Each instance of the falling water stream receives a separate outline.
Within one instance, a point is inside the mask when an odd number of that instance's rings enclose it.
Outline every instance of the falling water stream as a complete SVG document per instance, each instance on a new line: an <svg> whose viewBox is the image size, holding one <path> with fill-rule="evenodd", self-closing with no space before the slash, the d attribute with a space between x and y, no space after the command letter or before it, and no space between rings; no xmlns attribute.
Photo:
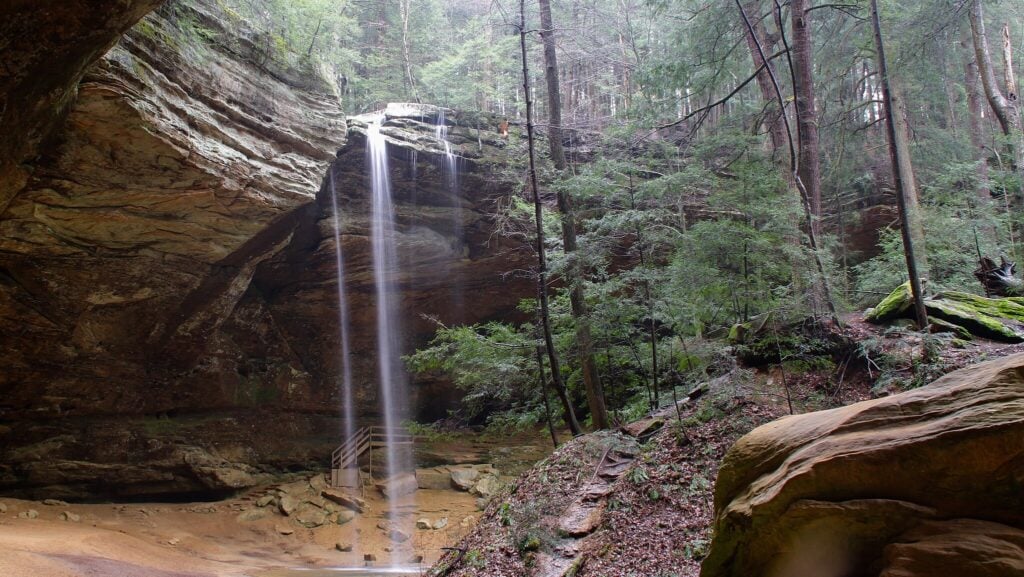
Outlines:
<svg viewBox="0 0 1024 577"><path fill-rule="evenodd" d="M350 351L350 321L346 291L344 257L341 238L342 234L341 211L335 184L333 169L328 171L328 185L331 198L333 215L333 228L337 277L338 318L340 330L340 355L342 375L341 381L343 430L344 438L349 439L353 438L356 431L352 373ZM359 471L356 467L342 469L342 474L346 476L342 481L346 487L357 487ZM358 555L358 541L352 544Z"/></svg>
<svg viewBox="0 0 1024 577"><path fill-rule="evenodd" d="M449 138L449 128L445 108L440 107L435 125L435 138L442 144L444 151L444 156L441 168L444 181L447 191L451 195L452 209L452 234L454 239L453 250L455 254L453 262L448 266L453 274L456 266L461 259L464 248L464 232L460 185L459 178L459 156L454 153ZM461 314L463 310L463 302L462 283L457 281L451 283L451 310L456 314Z"/></svg>
<svg viewBox="0 0 1024 577"><path fill-rule="evenodd" d="M388 162L387 143L381 131L382 117L377 117L367 125L367 162L372 196L371 215L372 258L377 308L376 323L377 329L379 380L386 444L386 482L390 519L400 530L409 531L412 526L404 527L403 517L400 513L401 475L407 475L413 470L411 449L408 444L399 444L397 440L398 428L408 416L407 397L407 379L400 363L399 330L395 280L399 273L395 235L395 218ZM393 551L389 565L396 566L397 556Z"/></svg>

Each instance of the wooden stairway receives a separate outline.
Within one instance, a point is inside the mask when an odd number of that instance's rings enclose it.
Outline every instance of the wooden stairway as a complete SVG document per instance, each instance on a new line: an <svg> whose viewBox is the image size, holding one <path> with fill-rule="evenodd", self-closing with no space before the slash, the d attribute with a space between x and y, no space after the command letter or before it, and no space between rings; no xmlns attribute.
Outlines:
<svg viewBox="0 0 1024 577"><path fill-rule="evenodd" d="M396 445L411 445L422 436L412 434L404 428L394 428L390 430L381 426L361 427L333 451L330 480L332 487L345 487L362 489L362 478L359 473L358 460L362 455L375 448L386 447L390 436L392 443ZM373 467L371 452L370 473L372 477Z"/></svg>

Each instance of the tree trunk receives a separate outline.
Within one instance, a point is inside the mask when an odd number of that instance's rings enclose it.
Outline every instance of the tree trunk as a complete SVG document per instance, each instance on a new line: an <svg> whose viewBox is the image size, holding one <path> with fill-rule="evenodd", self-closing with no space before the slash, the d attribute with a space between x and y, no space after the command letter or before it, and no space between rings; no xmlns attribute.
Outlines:
<svg viewBox="0 0 1024 577"><path fill-rule="evenodd" d="M560 365L552 336L547 288L547 265L543 227L543 206L540 198L536 170L536 161L533 114L526 39L525 0L520 0L520 20L518 28L520 39L524 96L526 113L526 123L529 158L529 185L532 191L534 205L536 232L536 246L538 262L537 281L542 330L552 376L553 386L563 406L565 419L573 435L579 435L581 430L560 374Z"/></svg>
<svg viewBox="0 0 1024 577"><path fill-rule="evenodd" d="M569 288L571 309L575 324L577 345L585 389L593 423L596 429L608 428L609 424L604 395L594 359L589 316L582 288L582 271L577 258L577 241L575 216L571 198L563 188L556 193L561 214L561 225L564 249L569 260L567 284ZM557 171L564 172L567 167L563 145L560 94L554 26L551 11L550 0L539 0L541 29L545 61L545 73L547 84L549 129L548 133L551 158Z"/></svg>
<svg viewBox="0 0 1024 577"><path fill-rule="evenodd" d="M745 0L745 10L750 20L751 25L745 35L746 42L752 58L755 69L760 69L764 67L757 75L757 83L766 106L764 124L769 130L770 140L774 153L779 156L780 164L788 164L787 159L781 158L785 151L785 130L781 116L785 112L775 96L771 78L775 74L775 64L771 61L766 62L760 52L773 52L774 42L768 42L763 21L760 15L760 0Z"/></svg>
<svg viewBox="0 0 1024 577"><path fill-rule="evenodd" d="M967 98L969 133L970 140L973 151L972 156L977 165L977 173L978 183L975 191L980 201L987 204L992 200L988 184L988 169L987 154L984 150L986 141L984 127L982 90L979 85L980 79L973 49L969 50L965 64L965 83ZM961 46L967 50L967 41L962 41Z"/></svg>
<svg viewBox="0 0 1024 577"><path fill-rule="evenodd" d="M918 269L922 277L927 278L929 269L925 244L925 237L918 189L909 146L910 136L910 124L905 100L899 90L892 87L892 79L887 79L890 97L891 101L896 143L900 153L898 157L900 163L892 168L898 170L904 193L907 209L907 217L912 237L918 250L916 254Z"/></svg>
<svg viewBox="0 0 1024 577"><path fill-rule="evenodd" d="M1016 169L1024 167L1021 147L1017 145L1021 131L1021 122L1018 108L1015 100L1010 100L1009 95L1003 93L998 84L993 65L985 29L984 17L981 0L972 0L969 11L976 62L984 92L1004 134L1008 140L1007 144L1010 155L1014 160ZM1008 78L1012 80L1012 70Z"/></svg>
<svg viewBox="0 0 1024 577"><path fill-rule="evenodd" d="M411 0L400 0L399 6L402 20L402 42L403 58L410 97L418 103L420 99L417 93L415 80L413 75L412 68L409 39L409 22L411 7Z"/></svg>
<svg viewBox="0 0 1024 577"><path fill-rule="evenodd" d="M822 216L820 162L818 127L813 80L813 67L812 44L809 19L806 15L808 0L791 0L792 42L792 61L794 69L794 90L799 150L798 175L807 193L807 200L812 217L811 228L814 235L820 239L820 221Z"/></svg>
<svg viewBox="0 0 1024 577"><path fill-rule="evenodd" d="M916 320L919 330L925 330L928 324L916 258L907 199L909 192L904 186L902 165L908 161L903 159L907 152L901 149L901 142L898 136L897 124L894 117L899 112L895 110L890 85L888 71L876 0L871 0L870 4L871 8L873 28L886 124L888 145L901 222L901 230L907 267L913 296Z"/></svg>

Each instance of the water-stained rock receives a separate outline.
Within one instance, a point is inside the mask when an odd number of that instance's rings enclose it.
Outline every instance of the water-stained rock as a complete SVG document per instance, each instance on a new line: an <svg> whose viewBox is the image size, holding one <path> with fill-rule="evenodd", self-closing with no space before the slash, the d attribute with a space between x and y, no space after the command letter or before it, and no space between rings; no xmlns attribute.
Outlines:
<svg viewBox="0 0 1024 577"><path fill-rule="evenodd" d="M972 574L978 554L951 547L940 553L944 543L978 543L979 551L1014 543L1024 523L1024 401L1024 355L1018 354L958 370L922 388L837 409L783 418L758 428L738 441L727 453L715 487L715 536L701 572L703 577L778 575L804 575L809 570L822 577L867 574L886 564L891 576ZM1016 575L1012 551L991 566L992 575ZM947 568L935 574L925 569L944 563ZM952 524L947 519L966 519Z"/></svg>

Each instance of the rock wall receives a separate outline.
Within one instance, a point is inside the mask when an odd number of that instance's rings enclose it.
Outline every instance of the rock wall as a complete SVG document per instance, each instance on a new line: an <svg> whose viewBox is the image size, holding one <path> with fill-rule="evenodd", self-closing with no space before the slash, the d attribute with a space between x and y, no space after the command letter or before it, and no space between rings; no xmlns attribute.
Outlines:
<svg viewBox="0 0 1024 577"><path fill-rule="evenodd" d="M261 57L253 33L218 10L216 1L173 1L146 18L86 72L65 123L0 216L0 339L12 344L0 352L0 492L14 495L83 498L215 495L257 482L263 472L320 466L338 441L338 332L333 237L329 196L321 188L328 169L333 170L343 201L356 348L352 361L360 388L360 410L370 419L375 402L372 282L368 278L366 192L361 134L356 126L350 138L337 93L313 71L287 70ZM419 315L432 313L447 322L480 319L509 311L526 290L524 281L501 284L500 272L518 265L517 247L491 241L495 202L508 195L490 169L504 142L492 133L454 127L451 136L466 159L460 196L452 197L440 172L430 111L406 112L388 121L406 272L401 284L408 347L422 342L434 327ZM435 401L454 394L443 382L418 386ZM464 281L462 292L450 288L455 277ZM465 303L465 314L453 314L456 302Z"/></svg>
<svg viewBox="0 0 1024 577"><path fill-rule="evenodd" d="M739 440L727 454L715 485L715 530L710 552L702 566L702 577L745 576L801 577L894 576L934 577L971 575L1010 576L1024 572L1024 400L1024 355L1017 354L950 373L926 387L833 410L788 417L760 427Z"/></svg>

